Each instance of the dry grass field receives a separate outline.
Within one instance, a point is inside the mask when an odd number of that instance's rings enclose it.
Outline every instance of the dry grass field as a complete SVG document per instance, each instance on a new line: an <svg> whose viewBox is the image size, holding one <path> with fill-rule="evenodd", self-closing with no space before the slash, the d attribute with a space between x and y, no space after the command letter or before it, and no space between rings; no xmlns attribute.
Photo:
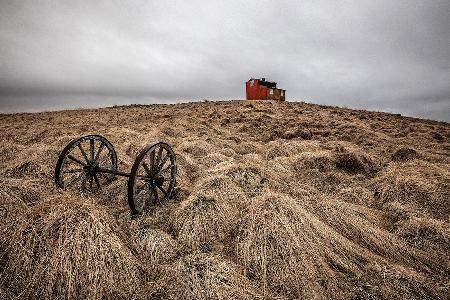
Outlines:
<svg viewBox="0 0 450 300"><path fill-rule="evenodd" d="M298 103L232 101L120 107L25 114L0 115L0 298L5 299L282 299L448 299L450 290L450 124L383 113ZM119 169L128 172L141 148L157 138L172 145L177 157L178 175L174 198L135 219L131 219L127 202L126 178L119 178L92 196L58 190L53 181L54 168L59 154L71 139L90 133L101 134L114 144L119 158Z"/></svg>

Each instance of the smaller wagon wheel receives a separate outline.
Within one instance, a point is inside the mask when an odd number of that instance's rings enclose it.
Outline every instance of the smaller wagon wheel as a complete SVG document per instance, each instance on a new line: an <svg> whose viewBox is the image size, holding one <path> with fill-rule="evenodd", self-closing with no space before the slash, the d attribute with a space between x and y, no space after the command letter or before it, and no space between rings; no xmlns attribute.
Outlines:
<svg viewBox="0 0 450 300"><path fill-rule="evenodd" d="M55 168L55 182L58 187L65 189L78 188L83 192L94 192L100 189L102 185L109 183L115 178L115 174L107 174L99 172L100 169L108 169L113 171L117 171L117 157L113 146L107 139L99 135L86 135L71 141L64 149L60 155Z"/></svg>
<svg viewBox="0 0 450 300"><path fill-rule="evenodd" d="M175 155L172 149L167 143L161 142L156 142L146 146L138 155L132 167L128 183L128 202L133 215L143 213L150 205L159 204L162 200L171 198L176 181L176 175L177 169Z"/></svg>

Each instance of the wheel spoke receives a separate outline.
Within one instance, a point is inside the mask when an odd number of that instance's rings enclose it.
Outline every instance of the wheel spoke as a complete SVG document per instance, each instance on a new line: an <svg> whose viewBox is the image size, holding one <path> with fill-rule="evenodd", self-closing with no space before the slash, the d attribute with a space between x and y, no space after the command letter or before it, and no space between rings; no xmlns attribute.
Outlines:
<svg viewBox="0 0 450 300"><path fill-rule="evenodd" d="M82 148L81 143L80 141L77 146L82 154L86 162L90 161L89 160L87 157L85 150Z"/></svg>
<svg viewBox="0 0 450 300"><path fill-rule="evenodd" d="M169 159L169 154L166 150L166 154L164 158L161 163L160 162L159 168L162 169L164 165L167 161L168 157Z"/></svg>
<svg viewBox="0 0 450 300"><path fill-rule="evenodd" d="M68 155L67 157L72 160L78 163L79 164L84 165L82 166L86 166L86 164L81 161L73 156L72 155Z"/></svg>
<svg viewBox="0 0 450 300"><path fill-rule="evenodd" d="M105 145L103 141L101 141L101 143L94 158L94 162L98 162L97 161L99 158L100 154L103 149Z"/></svg>
<svg viewBox="0 0 450 300"><path fill-rule="evenodd" d="M100 184L99 180L96 173L95 175L94 173L94 176L95 182L98 188L100 188Z"/></svg>
<svg viewBox="0 0 450 300"><path fill-rule="evenodd" d="M157 187L160 191L161 189L161 192L165 195L163 196L167 197L167 193L162 187L157 185Z"/></svg>
<svg viewBox="0 0 450 300"><path fill-rule="evenodd" d="M83 179L81 184L81 188L84 190L86 190L86 187L85 186L87 181L87 177L85 173L82 174L84 174Z"/></svg>
<svg viewBox="0 0 450 300"><path fill-rule="evenodd" d="M93 187L93 183L94 179L93 176L90 176L89 181L89 188L91 191Z"/></svg>
<svg viewBox="0 0 450 300"><path fill-rule="evenodd" d="M155 165L158 169L159 167L159 163L160 163L163 150L163 147L160 146L159 148L157 157Z"/></svg>
<svg viewBox="0 0 450 300"><path fill-rule="evenodd" d="M152 191L155 197L155 202L159 202L159 198L157 190L153 185L152 187Z"/></svg>
<svg viewBox="0 0 450 300"><path fill-rule="evenodd" d="M94 159L94 146L95 140L93 139L88 140L90 141L90 161L92 162Z"/></svg>
<svg viewBox="0 0 450 300"><path fill-rule="evenodd" d="M152 172L151 171L145 162L143 162L143 166L147 174L147 175L152 176Z"/></svg>
<svg viewBox="0 0 450 300"><path fill-rule="evenodd" d="M142 189L138 192L136 196L137 198L146 192L147 192L146 190L146 186L148 186L148 185L146 182L142 187Z"/></svg>
<svg viewBox="0 0 450 300"><path fill-rule="evenodd" d="M135 195L136 203L140 206L140 211L144 211L147 206L148 202L148 194L150 190L149 186L146 182L142 187L142 189L138 192L136 196Z"/></svg>
<svg viewBox="0 0 450 300"><path fill-rule="evenodd" d="M82 174L72 176L65 185L65 187L68 187L83 177L84 177L85 173L80 173Z"/></svg>
<svg viewBox="0 0 450 300"><path fill-rule="evenodd" d="M153 173L154 167L155 153L154 149L150 154L150 165L152 173Z"/></svg>
<svg viewBox="0 0 450 300"><path fill-rule="evenodd" d="M110 174L109 176L103 173L99 172L98 174L108 181L110 181L112 176Z"/></svg>
<svg viewBox="0 0 450 300"><path fill-rule="evenodd" d="M169 164L169 165L160 171L160 173L162 173L166 171L170 168L172 168L172 164Z"/></svg>

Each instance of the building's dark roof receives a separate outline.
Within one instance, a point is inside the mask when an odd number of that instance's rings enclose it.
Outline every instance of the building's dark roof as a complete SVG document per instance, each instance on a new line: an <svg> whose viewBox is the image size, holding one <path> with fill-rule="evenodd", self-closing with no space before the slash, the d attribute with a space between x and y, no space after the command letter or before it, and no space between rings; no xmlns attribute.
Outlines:
<svg viewBox="0 0 450 300"><path fill-rule="evenodd" d="M268 87L269 88L276 88L277 83L275 82L270 82L265 80L265 78L257 79L252 78L249 80L257 80L259 85Z"/></svg>
<svg viewBox="0 0 450 300"><path fill-rule="evenodd" d="M261 78L263 79L258 79L258 81L259 85L266 86L269 88L276 88L277 83L275 82L273 82L265 81L265 78Z"/></svg>

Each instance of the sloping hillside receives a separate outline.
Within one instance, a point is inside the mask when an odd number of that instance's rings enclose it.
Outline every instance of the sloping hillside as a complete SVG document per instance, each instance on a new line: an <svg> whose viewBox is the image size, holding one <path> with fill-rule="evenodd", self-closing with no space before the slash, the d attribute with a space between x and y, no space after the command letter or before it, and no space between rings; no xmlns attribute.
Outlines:
<svg viewBox="0 0 450 300"><path fill-rule="evenodd" d="M362 111L300 103L284 103L233 101L121 107L28 114L0 115L0 214L0 298L125 299L135 298L176 299L447 299L450 290L450 124L383 113ZM147 143L159 139L171 144L177 156L178 182L174 199L136 219L130 218L126 197L126 178L119 178L92 196L56 189L53 179L54 166L60 152L71 139L88 133L100 133L113 143L118 154L120 170L128 172L137 154Z"/></svg>

